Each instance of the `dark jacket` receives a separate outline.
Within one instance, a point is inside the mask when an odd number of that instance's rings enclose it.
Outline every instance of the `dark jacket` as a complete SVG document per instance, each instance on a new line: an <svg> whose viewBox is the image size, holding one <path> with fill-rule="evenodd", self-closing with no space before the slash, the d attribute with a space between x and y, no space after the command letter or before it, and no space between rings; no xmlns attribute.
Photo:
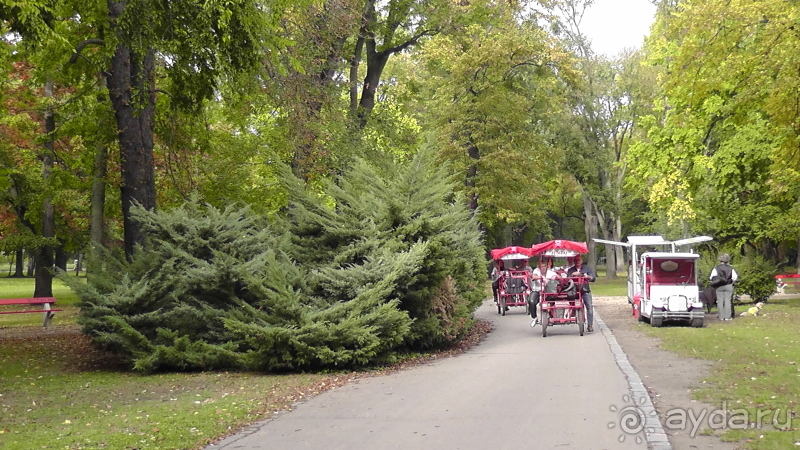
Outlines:
<svg viewBox="0 0 800 450"><path fill-rule="evenodd" d="M594 282L596 279L590 268L585 264L581 266L580 271L583 276L588 278L590 282ZM578 270L576 266L572 266L567 270L567 274L570 275ZM589 284L586 284L584 288L584 292L590 292Z"/></svg>

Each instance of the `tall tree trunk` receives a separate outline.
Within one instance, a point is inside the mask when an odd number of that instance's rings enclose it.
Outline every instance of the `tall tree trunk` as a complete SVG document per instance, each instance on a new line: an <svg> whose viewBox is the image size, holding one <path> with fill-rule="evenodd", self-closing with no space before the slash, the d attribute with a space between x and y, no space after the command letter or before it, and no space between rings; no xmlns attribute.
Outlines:
<svg viewBox="0 0 800 450"><path fill-rule="evenodd" d="M36 251L36 263L34 297L52 297L53 262L53 247L49 245L44 245ZM44 121L46 137L42 159L43 165L43 178L45 189L48 189L49 181L53 167L54 149L53 134L55 130L55 117L52 108L48 106ZM55 237L55 217L50 194L44 197L42 216L42 237L51 239ZM53 79L47 79L43 95L47 98L53 98Z"/></svg>
<svg viewBox="0 0 800 450"><path fill-rule="evenodd" d="M617 278L615 269L616 267L616 254L611 246L607 245L604 247L606 274L606 279L613 279ZM599 227L599 230L605 240L611 240L613 233L613 227L608 226L604 212L599 210L595 205L596 223ZM587 240L591 239L587 235Z"/></svg>
<svg viewBox="0 0 800 450"><path fill-rule="evenodd" d="M359 126L363 129L366 124L368 117L375 105L375 97L382 73L391 53L387 52L377 52L375 39L366 39L367 61L367 72L365 78L358 110Z"/></svg>
<svg viewBox="0 0 800 450"><path fill-rule="evenodd" d="M24 250L21 249L16 251L15 266L15 272L12 277L16 278L20 278L24 277Z"/></svg>
<svg viewBox="0 0 800 450"><path fill-rule="evenodd" d="M585 228L586 240L590 256L586 258L586 262L591 271L596 275L597 266L596 261L596 244L593 239L597 236L597 231L598 229L596 217L594 214L592 202L587 192L585 190L582 195L582 201L584 209L585 221Z"/></svg>
<svg viewBox="0 0 800 450"><path fill-rule="evenodd" d="M103 145L98 148L95 156L93 177L91 195L91 209L90 238L92 247L104 245L104 225L105 193L107 170L107 147Z"/></svg>
<svg viewBox="0 0 800 450"><path fill-rule="evenodd" d="M472 215L474 215L478 207L478 195L476 189L477 166L480 156L478 147L474 143L470 142L467 149L468 155L472 162L467 171L465 182L468 194L467 195L468 207Z"/></svg>
<svg viewBox="0 0 800 450"><path fill-rule="evenodd" d="M599 208L596 203L592 201L588 195L584 190L584 195L588 200L590 206L593 212L593 219L594 233L590 236L587 231L587 241L594 245L593 239L598 235L598 227L600 232L605 240L610 240L613 232L613 226L608 226L614 224L613 218L609 221L606 219L609 214ZM615 269L616 265L616 255L609 245L605 245L605 253L606 279L613 279L617 278ZM596 256L593 260L597 260ZM596 274L596 268L592 268L594 269Z"/></svg>
<svg viewBox="0 0 800 450"><path fill-rule="evenodd" d="M153 146L154 117L155 111L154 70L155 54L153 49L144 49L137 53L121 43L116 46L111 62L110 70L104 74L117 124L120 153L120 165L122 180L121 192L125 254L130 260L137 245L143 245L144 239L140 225L131 218L131 208L136 202L148 210L155 210L156 204ZM122 13L126 3L109 3L110 18L113 24Z"/></svg>
<svg viewBox="0 0 800 450"><path fill-rule="evenodd" d="M350 101L350 111L352 115L351 117L355 117L358 109L358 71L362 57L365 38L364 37L365 30L362 26L359 36L356 42L354 54L350 62L349 77L349 81L350 85L349 89Z"/></svg>
<svg viewBox="0 0 800 450"><path fill-rule="evenodd" d="M63 250L63 245L56 248L55 253L55 266L65 272L67 271L67 266L68 256L67 252Z"/></svg>
<svg viewBox="0 0 800 450"><path fill-rule="evenodd" d="M624 247L619 245L615 245L614 250L616 258L616 272L625 272ZM617 242L622 242L622 223L621 219L618 214L615 218L615 225L613 235L613 240Z"/></svg>

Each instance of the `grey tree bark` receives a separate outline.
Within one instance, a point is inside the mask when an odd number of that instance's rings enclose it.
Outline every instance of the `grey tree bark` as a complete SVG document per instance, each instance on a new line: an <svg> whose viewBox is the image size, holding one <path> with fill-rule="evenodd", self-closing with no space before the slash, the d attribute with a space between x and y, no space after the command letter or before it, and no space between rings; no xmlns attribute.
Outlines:
<svg viewBox="0 0 800 450"><path fill-rule="evenodd" d="M52 287L54 256L54 248L50 245L45 245L36 251L35 256L36 261L34 297L52 297ZM46 138L42 156L43 180L46 187L48 183L53 169L54 148L53 134L55 131L55 115L51 107L48 107L44 117ZM51 202L51 198L48 194L43 201L42 222L42 238L55 238L55 219L54 210ZM53 95L53 79L48 79L45 84L44 96L51 99Z"/></svg>
<svg viewBox="0 0 800 450"><path fill-rule="evenodd" d="M91 209L90 238L92 247L104 245L104 219L106 176L107 174L107 146L100 146L95 155L93 180L91 194Z"/></svg>
<svg viewBox="0 0 800 450"><path fill-rule="evenodd" d="M596 254L596 244L593 239L598 235L597 219L594 213L593 205L588 193L584 190L582 197L585 219L585 230L587 246L589 251L589 256L586 261L588 266L596 276L597 273Z"/></svg>
<svg viewBox="0 0 800 450"><path fill-rule="evenodd" d="M155 106L154 76L155 70L155 54L153 49L143 49L139 53L120 43L116 46L109 70L104 73L117 124L122 181L121 190L125 254L130 259L136 246L143 244L144 238L140 226L131 218L131 208L136 202L148 210L156 209L156 199L153 148L153 138ZM109 8L111 23L115 23L126 7L126 2L109 2Z"/></svg>

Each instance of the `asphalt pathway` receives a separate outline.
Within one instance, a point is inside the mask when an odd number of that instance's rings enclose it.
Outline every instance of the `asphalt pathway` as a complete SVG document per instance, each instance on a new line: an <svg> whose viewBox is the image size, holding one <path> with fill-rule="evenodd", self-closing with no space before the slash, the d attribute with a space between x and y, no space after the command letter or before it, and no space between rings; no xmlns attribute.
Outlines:
<svg viewBox="0 0 800 450"><path fill-rule="evenodd" d="M208 448L217 450L312 449L454 449L473 450L494 449L648 449L644 433L633 435L624 433L622 429L642 429L622 422L626 408L630 410L631 387L612 350L613 346L596 324L594 332L580 337L576 325L549 327L547 338L541 337L541 327L530 328L530 320L518 306L503 317L499 316L494 305L486 301L475 316L494 322L495 328L481 344L464 354L383 376L364 378L343 387L323 393L272 419L258 423Z"/></svg>

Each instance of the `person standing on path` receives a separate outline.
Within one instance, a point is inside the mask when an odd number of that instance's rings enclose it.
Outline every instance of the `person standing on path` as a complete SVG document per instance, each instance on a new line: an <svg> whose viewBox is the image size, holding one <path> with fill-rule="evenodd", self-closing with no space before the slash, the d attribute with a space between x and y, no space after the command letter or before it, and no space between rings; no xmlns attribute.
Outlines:
<svg viewBox="0 0 800 450"><path fill-rule="evenodd" d="M592 295L588 282L595 282L595 277L590 268L582 264L582 256L579 254L574 257L574 265L567 270L568 276L573 277L583 277L587 279L580 284L581 295L585 306L587 319L587 332L593 332L593 318Z"/></svg>
<svg viewBox="0 0 800 450"><path fill-rule="evenodd" d="M718 311L718 318L724 321L731 320L733 316L732 304L733 292L733 285L738 279L738 273L729 265L730 257L727 253L721 253L718 258L720 264L713 268L710 274L711 285L716 289L716 295Z"/></svg>

